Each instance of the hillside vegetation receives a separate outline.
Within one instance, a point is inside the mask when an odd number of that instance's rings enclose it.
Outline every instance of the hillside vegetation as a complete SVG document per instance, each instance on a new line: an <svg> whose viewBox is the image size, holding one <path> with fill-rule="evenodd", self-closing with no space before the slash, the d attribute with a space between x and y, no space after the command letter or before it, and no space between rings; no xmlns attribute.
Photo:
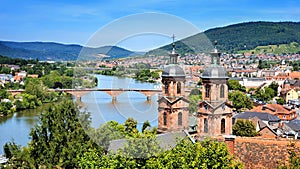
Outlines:
<svg viewBox="0 0 300 169"><path fill-rule="evenodd" d="M75 44L69 45L64 44L49 42L20 42L0 41L0 55L17 58L29 59L50 60L77 60L80 54L80 60L85 59L93 59L98 58L99 54L106 55L112 58L118 58L130 56L134 55L135 53L131 51L115 46L106 46L95 48L85 47L78 45L73 45Z"/></svg>
<svg viewBox="0 0 300 169"><path fill-rule="evenodd" d="M248 22L246 23L241 23L218 28L214 28L179 41L175 43L179 53L183 54L187 52L195 53L202 52L210 52L212 48L212 44L206 44L210 42L218 41L218 49L223 52L234 53L243 50L250 50L254 49L259 46L263 46L285 44L289 44L293 42L300 43L300 22ZM170 49L172 45L167 45L157 49L148 52L147 54L158 55L164 54L160 51L163 49ZM298 52L297 49L291 51L294 52ZM181 43L187 44L182 46ZM277 51L281 53L281 49Z"/></svg>
<svg viewBox="0 0 300 169"><path fill-rule="evenodd" d="M289 44L286 44L272 45L262 46L258 46L252 50L242 50L237 53L243 53L260 54L265 53L282 54L295 53L299 53L300 55L300 46L297 42L293 42Z"/></svg>

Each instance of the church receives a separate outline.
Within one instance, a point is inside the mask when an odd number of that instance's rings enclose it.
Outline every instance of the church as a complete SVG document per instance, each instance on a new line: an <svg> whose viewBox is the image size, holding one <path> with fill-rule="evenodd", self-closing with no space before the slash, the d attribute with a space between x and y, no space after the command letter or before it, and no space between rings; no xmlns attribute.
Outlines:
<svg viewBox="0 0 300 169"><path fill-rule="evenodd" d="M220 65L220 57L221 53L215 47L211 54L211 65L205 69L201 77L203 83L202 92L202 100L198 104L198 112L195 114L189 114L189 101L185 93L185 74L182 68L178 65L177 60L179 55L175 49L175 45L173 42L173 48L169 56L170 58L169 65L164 68L162 74L162 93L158 100L158 133L163 133L179 131L188 131L194 138L205 137L203 136L215 137L232 134L232 107L228 99L228 76L224 67Z"/></svg>

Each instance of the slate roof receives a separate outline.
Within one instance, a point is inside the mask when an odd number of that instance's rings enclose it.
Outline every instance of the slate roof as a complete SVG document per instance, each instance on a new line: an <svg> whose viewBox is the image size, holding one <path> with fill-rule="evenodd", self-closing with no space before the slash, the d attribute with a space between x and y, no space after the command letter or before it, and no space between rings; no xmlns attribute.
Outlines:
<svg viewBox="0 0 300 169"><path fill-rule="evenodd" d="M170 132L157 135L156 141L157 141L161 149L168 150L174 148L176 145L178 140L183 139L188 135L184 132L182 131L180 132ZM116 153L118 149L122 149L127 144L127 140L125 139L118 139L120 140L116 140L110 141L110 143L108 149L110 152L115 154Z"/></svg>
<svg viewBox="0 0 300 169"><path fill-rule="evenodd" d="M286 125L294 131L299 132L300 130L300 120L299 119L296 119L292 120L287 123L285 123Z"/></svg>
<svg viewBox="0 0 300 169"><path fill-rule="evenodd" d="M211 67L207 67L204 71L201 78L229 78L227 74L227 72L223 66L209 66Z"/></svg>
<svg viewBox="0 0 300 169"><path fill-rule="evenodd" d="M233 119L250 119L256 117L260 119L260 120L272 122L278 122L281 120L276 116L268 113L258 112L242 112L244 113L240 113L234 116Z"/></svg>
<svg viewBox="0 0 300 169"><path fill-rule="evenodd" d="M185 77L185 75L184 71L180 66L173 64L171 65L170 65L164 68L162 72L162 77Z"/></svg>

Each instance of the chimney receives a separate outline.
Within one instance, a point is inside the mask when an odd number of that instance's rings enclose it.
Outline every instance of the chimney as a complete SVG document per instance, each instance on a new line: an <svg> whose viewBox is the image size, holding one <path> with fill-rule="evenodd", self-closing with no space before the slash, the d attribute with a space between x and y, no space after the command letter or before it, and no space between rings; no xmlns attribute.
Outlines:
<svg viewBox="0 0 300 169"><path fill-rule="evenodd" d="M230 154L234 155L234 151L235 141L236 136L234 135L223 135L223 136L225 139L225 143L227 146L228 150Z"/></svg>

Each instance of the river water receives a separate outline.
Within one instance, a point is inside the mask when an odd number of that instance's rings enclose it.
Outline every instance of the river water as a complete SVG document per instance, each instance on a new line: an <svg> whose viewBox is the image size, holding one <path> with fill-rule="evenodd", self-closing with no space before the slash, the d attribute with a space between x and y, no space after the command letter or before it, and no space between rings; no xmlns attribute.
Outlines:
<svg viewBox="0 0 300 169"><path fill-rule="evenodd" d="M151 97L151 101L148 103L146 96L137 92L125 92L117 96L117 100L116 103L112 103L112 97L104 92L91 92L85 95L80 99L83 104L82 111L87 111L91 113L92 127L97 128L107 121L113 120L123 124L127 118L132 117L138 121L138 129L140 130L144 121L148 120L153 127L157 126L157 118L158 114L157 107L158 107L157 100L157 94ZM18 145L25 146L30 141L29 134L32 127L37 124L39 117L41 111L50 105L46 104L37 109L31 110L26 110L19 112L7 117L0 117L0 154L3 154L3 145L7 142L14 140ZM98 79L98 88L117 88L115 89L124 88L147 89L155 89L160 88L158 84L140 82L130 78L124 78L99 75L95 75Z"/></svg>

